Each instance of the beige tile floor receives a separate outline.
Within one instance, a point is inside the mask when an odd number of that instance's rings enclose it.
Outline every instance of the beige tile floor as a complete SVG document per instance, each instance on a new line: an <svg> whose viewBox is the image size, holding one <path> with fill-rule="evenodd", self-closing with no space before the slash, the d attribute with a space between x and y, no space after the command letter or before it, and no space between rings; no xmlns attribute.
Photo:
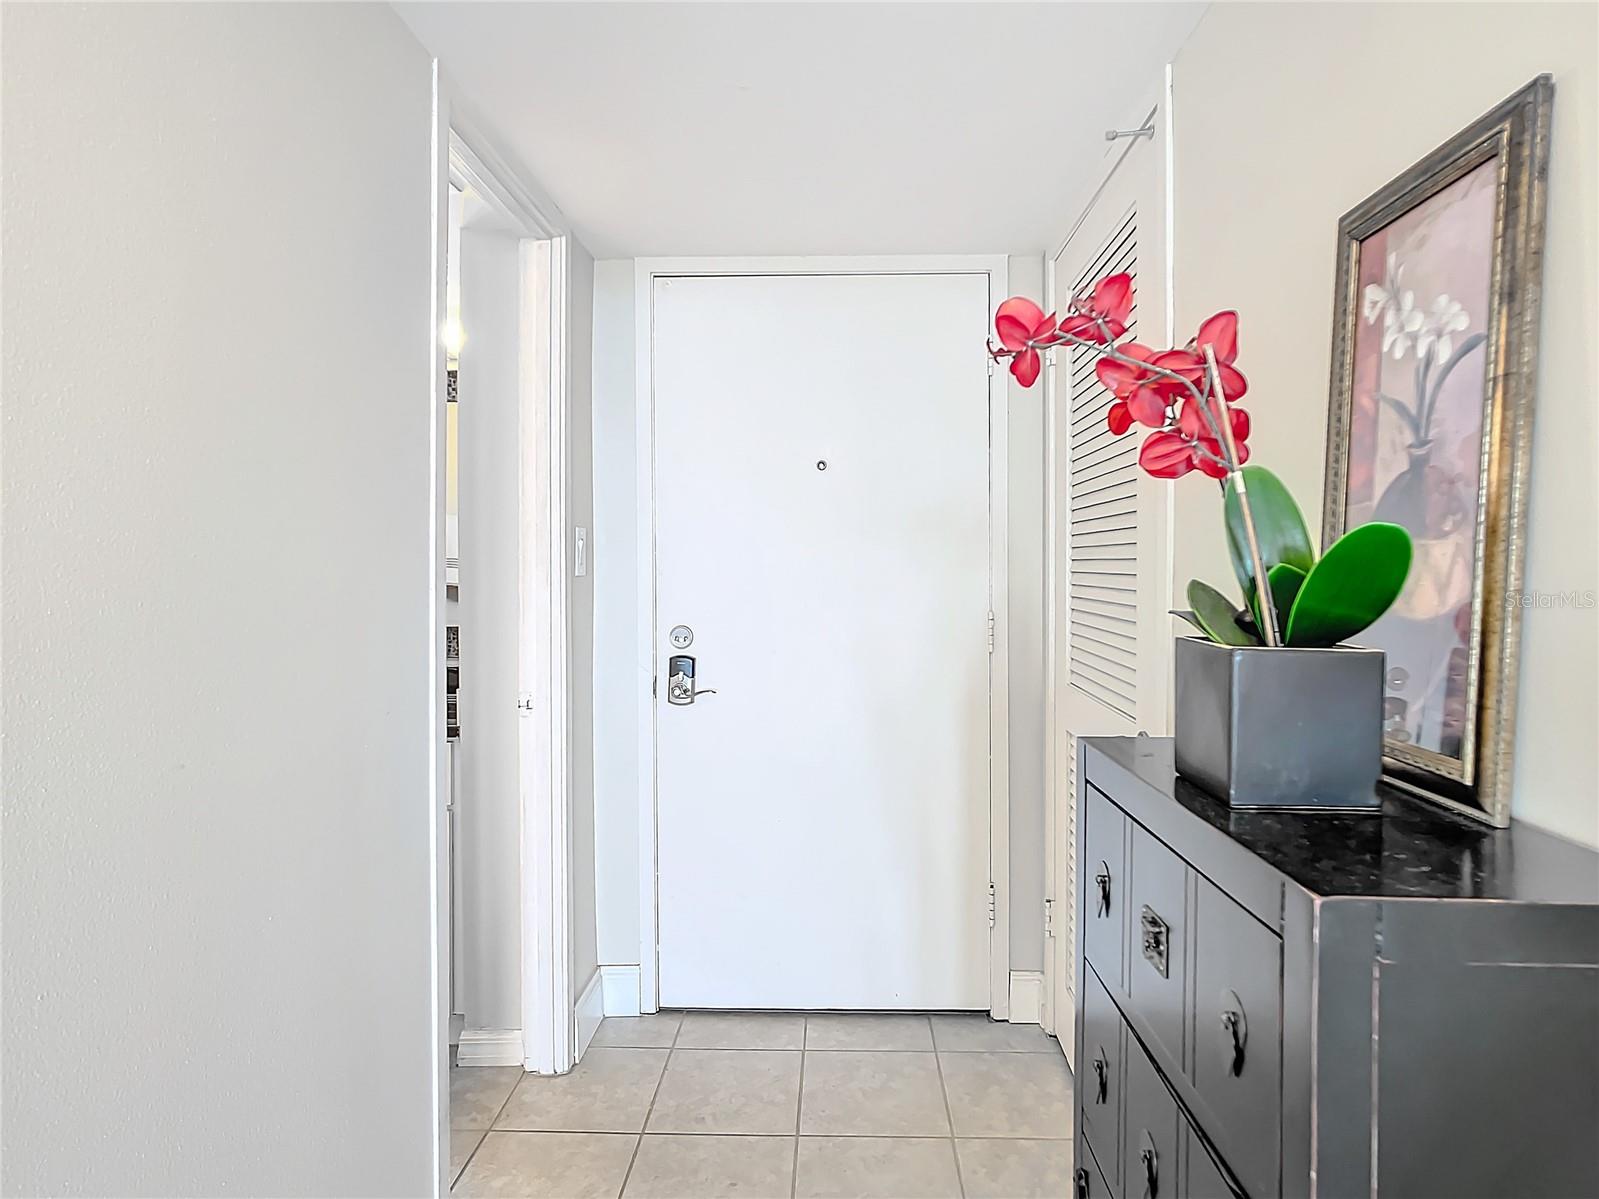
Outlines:
<svg viewBox="0 0 1599 1199"><path fill-rule="evenodd" d="M452 1159L453 1195L587 1199L1038 1199L1068 1196L1072 1166L1070 1076L1056 1043L1034 1026L1000 1024L969 1015L667 1013L605 1020L579 1067L561 1078L526 1075L518 1068L458 1068L452 1072Z"/></svg>

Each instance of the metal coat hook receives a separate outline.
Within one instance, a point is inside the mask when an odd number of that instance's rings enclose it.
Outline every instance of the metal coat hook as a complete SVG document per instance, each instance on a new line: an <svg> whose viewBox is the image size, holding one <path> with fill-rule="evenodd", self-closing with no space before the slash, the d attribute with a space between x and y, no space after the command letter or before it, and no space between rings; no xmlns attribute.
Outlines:
<svg viewBox="0 0 1599 1199"><path fill-rule="evenodd" d="M1153 138L1156 126L1152 117L1146 124L1136 129L1128 130L1107 130L1104 135L1107 142L1125 138L1135 139L1146 136Z"/></svg>

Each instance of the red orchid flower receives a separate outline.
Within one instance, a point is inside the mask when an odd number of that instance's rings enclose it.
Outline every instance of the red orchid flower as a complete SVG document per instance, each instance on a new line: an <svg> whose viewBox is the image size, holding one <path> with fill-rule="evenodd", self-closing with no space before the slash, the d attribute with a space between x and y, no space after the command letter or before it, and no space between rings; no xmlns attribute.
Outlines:
<svg viewBox="0 0 1599 1199"><path fill-rule="evenodd" d="M1213 437L1214 421L1220 405L1213 397L1210 401L1212 419L1208 422L1191 396L1183 402L1177 420L1177 429L1192 440ZM1249 435L1251 424L1248 412L1240 408L1234 408L1229 404L1227 408L1231 430L1234 440L1239 443L1244 442Z"/></svg>
<svg viewBox="0 0 1599 1199"><path fill-rule="evenodd" d="M1196 449L1195 466L1210 477L1222 479L1229 473L1225 464L1226 456L1220 440L1214 436L1212 423L1206 421L1195 401L1190 398L1184 402L1176 423L1177 431ZM1250 429L1250 419L1247 411L1229 406L1227 410L1234 444L1237 450L1239 466L1248 460L1249 450L1246 442ZM1217 403L1213 398L1210 402L1214 416Z"/></svg>
<svg viewBox="0 0 1599 1199"><path fill-rule="evenodd" d="M1198 464L1193 444L1179 433L1167 429L1149 434L1140 449L1138 460L1141 467L1153 477L1165 479L1177 479L1193 470Z"/></svg>
<svg viewBox="0 0 1599 1199"><path fill-rule="evenodd" d="M1170 394L1177 384L1135 364L1101 357L1096 364L1096 374L1100 382L1116 397L1107 411L1107 424L1112 434L1124 434L1134 421L1156 429L1165 425ZM1123 356L1147 362L1157 356L1155 351L1139 343L1129 342L1118 348Z"/></svg>
<svg viewBox="0 0 1599 1199"><path fill-rule="evenodd" d="M1091 291L1077 294L1060 325L1031 300L1014 296L999 307L994 322L1001 346L988 345L994 360L1011 359L1011 373L1025 387L1035 383L1041 372L1041 350L1068 341L1094 348L1096 377L1114 397L1106 412L1107 429L1118 438L1138 423L1151 429L1138 451L1141 468L1155 478L1176 479L1196 470L1220 480L1249 459L1250 414L1232 405L1247 391L1247 380L1234 364L1238 353L1238 316L1228 309L1203 321L1195 336L1183 348L1160 351L1133 341L1116 346L1132 314L1133 292L1131 276L1119 273L1099 280ZM1227 421L1226 437L1215 436L1221 420ZM1209 362L1214 360L1217 387L1212 386Z"/></svg>
<svg viewBox="0 0 1599 1199"><path fill-rule="evenodd" d="M1074 297L1070 314L1060 322L1060 334L1095 343L1113 341L1125 333L1134 298L1131 274L1120 273L1102 278L1095 286L1091 295Z"/></svg>
<svg viewBox="0 0 1599 1199"><path fill-rule="evenodd" d="M1200 384L1206 373L1205 347L1210 347L1216 359L1218 376L1226 399L1230 402L1242 397L1247 392L1247 378L1232 365L1236 359L1238 347L1237 331L1238 317L1236 311L1226 310L1212 316L1202 323L1195 337L1184 348L1167 351L1156 357L1153 364L1181 375L1196 385Z"/></svg>
<svg viewBox="0 0 1599 1199"><path fill-rule="evenodd" d="M1053 314L1046 316L1034 302L1023 297L1012 297L998 307L995 318L995 328L1001 344L1011 357L1010 372L1023 387L1030 387L1038 378L1041 368L1040 356L1033 343L1050 339L1055 331L1055 318Z"/></svg>
<svg viewBox="0 0 1599 1199"><path fill-rule="evenodd" d="M1230 472L1226 464L1222 446L1213 438L1206 437L1199 439L1197 446L1204 453L1196 453L1195 465L1206 475L1219 480L1227 478ZM1235 439L1238 466L1242 466L1248 461L1250 455L1248 445Z"/></svg>

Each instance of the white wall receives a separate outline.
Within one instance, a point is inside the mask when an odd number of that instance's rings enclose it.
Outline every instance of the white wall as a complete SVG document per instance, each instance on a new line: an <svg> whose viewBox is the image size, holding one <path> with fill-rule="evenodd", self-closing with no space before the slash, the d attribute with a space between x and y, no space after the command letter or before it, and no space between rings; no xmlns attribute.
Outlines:
<svg viewBox="0 0 1599 1199"><path fill-rule="evenodd" d="M648 663L638 639L634 304L634 262L628 259L597 261L594 274L593 427L594 463L594 522L591 562L595 592L595 858L599 961L609 964L636 964L639 960L639 880L638 727L645 714L642 698L649 685Z"/></svg>
<svg viewBox="0 0 1599 1199"><path fill-rule="evenodd" d="M572 888L572 983L579 991L588 983L598 964L595 870L595 751L594 714L595 580L592 547L587 575L570 580L569 607L570 666L569 679L573 865ZM568 522L568 560L571 556L575 528L582 527L592 532L594 524L594 450L592 405L593 304L595 263L576 238L568 238L566 360L569 383L569 406L567 414Z"/></svg>
<svg viewBox="0 0 1599 1199"><path fill-rule="evenodd" d="M637 731L649 686L648 648L639 645L637 622L637 520L635 478L634 260L597 262L594 293L595 582L596 594L595 788L596 864L600 960L608 964L636 964L639 959L639 824ZM1014 970L1042 970L1042 902L1044 890L1043 765L1042 415L1036 394L1010 388L1009 488L1011 777L1011 965ZM1042 259L1011 258L1011 292L1041 294Z"/></svg>
<svg viewBox="0 0 1599 1199"><path fill-rule="evenodd" d="M4 791L0 1190L9 1195L262 1194L417 1195L434 1186L436 1042L430 913L431 562L432 131L430 61L387 5L3 6L3 491Z"/></svg>
<svg viewBox="0 0 1599 1199"><path fill-rule="evenodd" d="M460 1006L468 1029L516 1029L521 1027L521 791L518 711L520 439L520 240L507 234L465 227L460 233L461 319L467 337L460 356L458 412L461 563L461 736L458 747L459 790L455 799L456 843L463 976L457 981Z"/></svg>
<svg viewBox="0 0 1599 1199"><path fill-rule="evenodd" d="M1279 472L1298 497L1313 528L1319 527L1328 386L1335 233L1340 215L1540 72L1552 72L1556 82L1537 403L1530 484L1530 533L1524 588L1533 592L1599 591L1598 491L1593 466L1599 423L1592 392L1599 369L1599 232L1594 221L1599 208L1599 12L1592 5L1523 4L1215 4L1175 60L1175 305L1180 336L1217 307L1237 307L1242 313L1240 365L1250 377L1254 458ZM1599 738L1599 619L1593 609L1534 608L1524 611L1513 806L1514 815L1591 845L1599 845ZM1199 482L1178 483L1175 579L1229 576L1218 505Z"/></svg>
<svg viewBox="0 0 1599 1199"><path fill-rule="evenodd" d="M1045 716L1044 465L1045 451L1042 388L1025 389L1007 377L1008 419L1008 531L1010 866L1010 962L1012 971L1042 971L1044 967L1043 899L1045 894ZM1010 294L1043 297L1043 257L1012 257L1008 265Z"/></svg>

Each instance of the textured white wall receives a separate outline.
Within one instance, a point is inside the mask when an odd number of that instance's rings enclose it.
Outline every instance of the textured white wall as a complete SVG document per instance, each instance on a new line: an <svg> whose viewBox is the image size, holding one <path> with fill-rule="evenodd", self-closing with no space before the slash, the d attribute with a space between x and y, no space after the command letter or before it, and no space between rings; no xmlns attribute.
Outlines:
<svg viewBox="0 0 1599 1199"><path fill-rule="evenodd" d="M460 233L461 319L467 338L460 357L459 430L462 654L461 737L458 748L459 780L455 817L463 976L458 981L460 1008L469 1029L521 1028L521 838L520 719L518 714L520 437L520 242L511 235L467 228Z"/></svg>
<svg viewBox="0 0 1599 1199"><path fill-rule="evenodd" d="M1010 869L1010 966L1013 971L1044 970L1043 900L1045 892L1045 737L1044 436L1042 388L1025 389L1007 377L1008 423L1008 530ZM1010 294L1041 298L1043 294L1043 258L1011 256L1008 267Z"/></svg>
<svg viewBox="0 0 1599 1199"><path fill-rule="evenodd" d="M573 868L572 883L572 984L578 991L586 985L598 965L595 869L594 707L595 703L594 661L595 579L591 544L588 574L570 580L569 620L570 654L570 712ZM592 373L594 260L575 238L569 238L567 285L567 369L569 378L568 441L568 558L571 562L573 530L577 527L594 530L594 450L592 416Z"/></svg>
<svg viewBox="0 0 1599 1199"><path fill-rule="evenodd" d="M387 5L5 5L3 11L3 489L4 793L0 1187L7 1195L269 1194L416 1195L434 1187L436 1054L430 928L430 694L432 109L430 60Z"/></svg>
<svg viewBox="0 0 1599 1199"><path fill-rule="evenodd" d="M636 964L639 959L639 876L638 729L650 680L638 638L635 361L634 340L634 261L626 259L597 261L594 278L594 350L592 355L595 523L593 549L595 600L595 857L599 958L607 964Z"/></svg>
<svg viewBox="0 0 1599 1199"><path fill-rule="evenodd" d="M1556 78L1541 341L1530 486L1530 524L1524 588L1533 592L1599 591L1599 488L1592 465L1599 428L1592 383L1599 374L1599 231L1593 215L1599 210L1599 11L1593 5L1527 3L1212 5L1175 61L1175 288L1179 337L1218 307L1237 307L1242 313L1240 364L1250 378L1254 456L1281 474L1319 528L1328 390L1335 233L1340 215L1542 71ZM1599 765L1599 613L1591 608L1535 608L1524 611L1513 805L1515 815L1591 845L1599 845L1599 807L1593 795ZM1197 482L1179 482L1174 537L1177 585L1195 576L1222 579L1229 574L1218 506Z"/></svg>

